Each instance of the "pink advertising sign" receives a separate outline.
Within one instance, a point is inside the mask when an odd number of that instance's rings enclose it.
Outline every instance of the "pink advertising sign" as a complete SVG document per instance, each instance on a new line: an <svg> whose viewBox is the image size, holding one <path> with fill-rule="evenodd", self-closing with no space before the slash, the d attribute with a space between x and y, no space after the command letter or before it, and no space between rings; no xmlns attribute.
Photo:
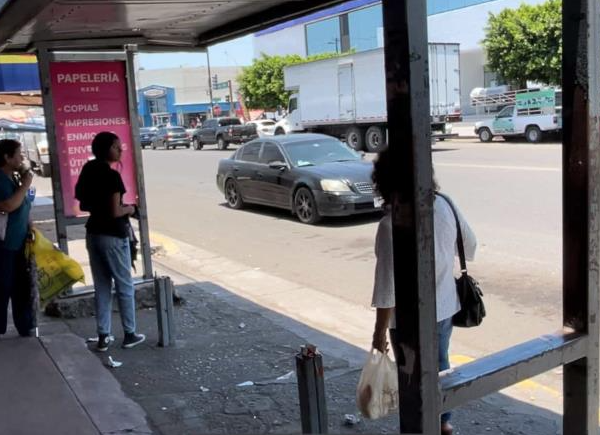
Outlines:
<svg viewBox="0 0 600 435"><path fill-rule="evenodd" d="M110 131L118 135L122 142L123 151L121 163L113 166L121 173L127 192L122 200L126 204L138 204L138 191L136 177L136 168L129 114L125 61L90 61L88 62L50 62L50 72L57 147L65 216L70 217L85 215L80 211L78 202L74 197L75 186L83 165L92 157L91 143L96 134L102 131Z"/></svg>

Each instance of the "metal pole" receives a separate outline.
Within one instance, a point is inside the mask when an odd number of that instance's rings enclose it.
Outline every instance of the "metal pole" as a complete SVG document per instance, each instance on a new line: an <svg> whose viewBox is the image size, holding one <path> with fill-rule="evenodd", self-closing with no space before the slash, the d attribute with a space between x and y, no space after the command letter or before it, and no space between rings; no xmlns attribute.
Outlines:
<svg viewBox="0 0 600 435"><path fill-rule="evenodd" d="M40 76L40 81L42 89L43 104L51 167L51 173L53 193L53 199L55 214L55 222L57 238L59 247L63 252L68 253L68 245L67 224L64 210L60 172L60 162L58 153L54 115L54 107L50 75L50 63L52 55L45 45L41 44L37 46L37 54Z"/></svg>
<svg viewBox="0 0 600 435"><path fill-rule="evenodd" d="M328 433L328 424L324 380L324 371L323 367L322 356L317 350L315 346L307 344L301 347L300 351L296 356L296 368L301 417L302 433L309 434L317 433L322 434Z"/></svg>
<svg viewBox="0 0 600 435"><path fill-rule="evenodd" d="M130 125L131 125L136 172L136 177L138 192L139 224L140 240L140 245L144 270L143 279L151 279L153 275L149 229L148 216L143 165L143 160L140 143L137 104L137 97L135 79L134 52L131 46L126 46L126 67Z"/></svg>
<svg viewBox="0 0 600 435"><path fill-rule="evenodd" d="M209 94L210 102L211 114L210 118L214 117L214 108L213 97L212 80L212 76L210 63L209 48L207 48L206 53L207 58L208 78Z"/></svg>
<svg viewBox="0 0 600 435"><path fill-rule="evenodd" d="M415 434L440 434L440 392L439 388L433 233L433 203L430 116L428 80L427 16L425 0L383 0L383 6L389 145L395 182L392 207L395 290L398 347L404 353L398 357L400 432Z"/></svg>
<svg viewBox="0 0 600 435"><path fill-rule="evenodd" d="M600 61L597 54L600 49L599 18L600 8L595 0L572 0L563 2L563 47L568 48L563 51L563 275L563 323L566 328L587 334L587 356L564 366L563 384L564 394L563 431L565 435L590 435L598 432L599 380L599 329L598 325L600 276L600 111L599 85Z"/></svg>
<svg viewBox="0 0 600 435"><path fill-rule="evenodd" d="M228 80L229 96L230 103L229 104L229 116L235 116L235 107L233 97L232 85L232 81L230 80Z"/></svg>

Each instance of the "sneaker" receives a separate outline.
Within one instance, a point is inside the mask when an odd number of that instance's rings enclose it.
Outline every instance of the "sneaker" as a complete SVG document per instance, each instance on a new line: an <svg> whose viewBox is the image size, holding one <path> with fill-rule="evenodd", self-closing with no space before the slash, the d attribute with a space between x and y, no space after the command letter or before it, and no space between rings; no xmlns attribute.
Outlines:
<svg viewBox="0 0 600 435"><path fill-rule="evenodd" d="M105 352L108 350L110 343L110 338L108 334L99 334L96 350L100 352Z"/></svg>
<svg viewBox="0 0 600 435"><path fill-rule="evenodd" d="M144 334L128 333L126 333L123 342L122 347L128 349L128 348L132 348L144 342L146 338Z"/></svg>

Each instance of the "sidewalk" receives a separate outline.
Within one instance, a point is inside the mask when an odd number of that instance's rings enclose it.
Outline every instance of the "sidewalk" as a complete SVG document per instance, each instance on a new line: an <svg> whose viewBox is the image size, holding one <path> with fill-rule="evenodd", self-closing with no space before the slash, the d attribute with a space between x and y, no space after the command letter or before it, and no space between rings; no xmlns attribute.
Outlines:
<svg viewBox="0 0 600 435"><path fill-rule="evenodd" d="M374 421L362 420L356 425L345 426L344 415L356 413L355 389L368 344L352 341L364 323L350 323L364 314L366 323L370 322L369 310L357 311L338 302L339 310L326 312L331 302L317 292L274 277L167 238L154 236L163 245L154 259L158 272L172 276L187 304L176 308L177 344L170 348L157 348L156 313L151 309L138 311L139 330L149 335L147 342L133 350L122 350L116 344L104 355L85 349L84 340L95 335L95 319L58 320L43 318L41 342L34 339L0 338L0 355L10 354L11 358L0 358L1 384L11 386L10 394L0 394L0 434L63 434L126 433L153 433L162 435L216 433L297 433L301 431L297 387L295 383L294 358L301 344L315 343L323 353L330 433L398 433L397 415ZM560 433L560 415L499 393L460 408L454 413L455 433L463 435L496 434L552 435ZM71 253L77 260L85 260L82 242L72 242ZM124 364L121 368L109 369L104 365L109 355ZM116 314L114 320L117 343L122 335ZM53 225L47 217L41 225L50 235ZM295 320L287 311L303 307ZM26 420L14 417L28 415ZM250 386L238 386L249 381Z"/></svg>

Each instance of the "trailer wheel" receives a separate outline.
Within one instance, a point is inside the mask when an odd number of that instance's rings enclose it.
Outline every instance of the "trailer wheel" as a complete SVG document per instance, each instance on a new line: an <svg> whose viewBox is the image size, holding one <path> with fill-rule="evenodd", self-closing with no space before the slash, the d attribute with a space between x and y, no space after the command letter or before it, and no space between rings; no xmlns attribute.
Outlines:
<svg viewBox="0 0 600 435"><path fill-rule="evenodd" d="M380 152L386 148L387 144L385 131L382 127L376 126L370 126L365 134L366 142L366 147L369 152Z"/></svg>
<svg viewBox="0 0 600 435"><path fill-rule="evenodd" d="M355 126L353 126L348 128L345 135L345 140L348 146L357 151L360 151L364 149L364 135L363 130Z"/></svg>

